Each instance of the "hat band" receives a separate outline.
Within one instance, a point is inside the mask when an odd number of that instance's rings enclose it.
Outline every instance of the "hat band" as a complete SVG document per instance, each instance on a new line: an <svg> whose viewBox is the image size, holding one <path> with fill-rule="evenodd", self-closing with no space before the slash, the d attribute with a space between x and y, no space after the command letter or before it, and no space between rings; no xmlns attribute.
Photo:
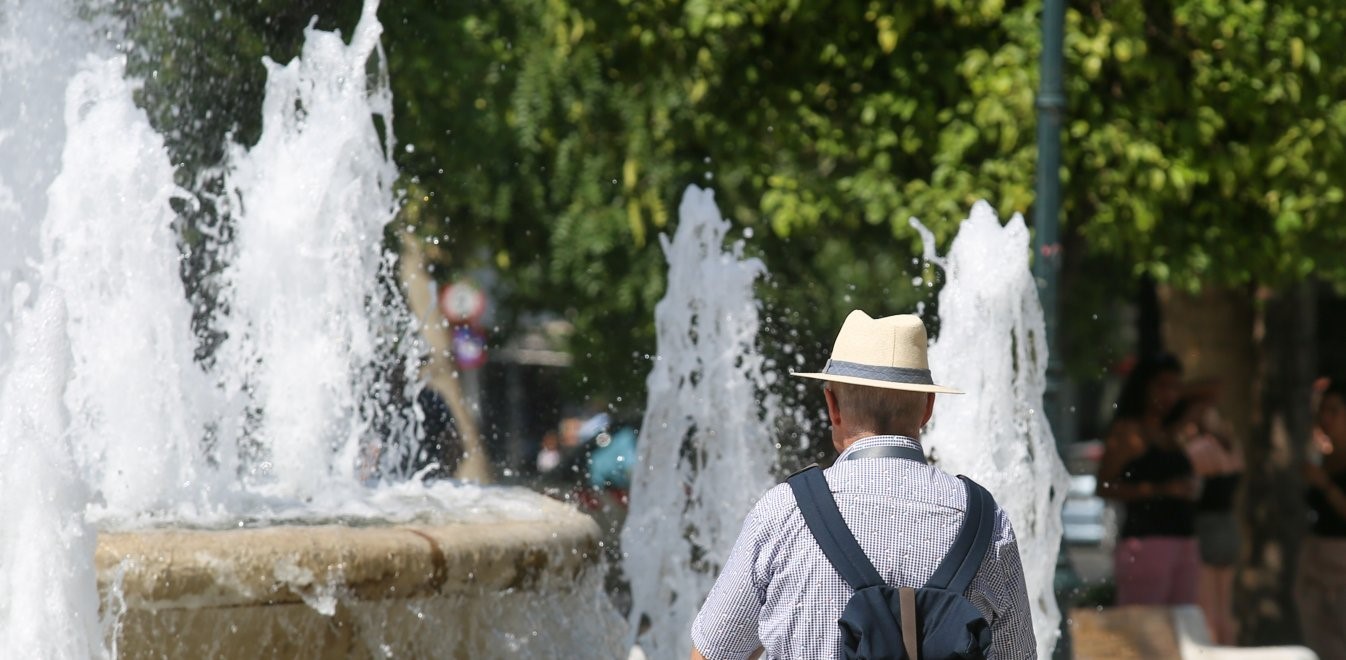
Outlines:
<svg viewBox="0 0 1346 660"><path fill-rule="evenodd" d="M929 369L878 366L835 360L829 360L824 368L823 373L831 375L863 378L890 382L910 384L933 385L933 380Z"/></svg>

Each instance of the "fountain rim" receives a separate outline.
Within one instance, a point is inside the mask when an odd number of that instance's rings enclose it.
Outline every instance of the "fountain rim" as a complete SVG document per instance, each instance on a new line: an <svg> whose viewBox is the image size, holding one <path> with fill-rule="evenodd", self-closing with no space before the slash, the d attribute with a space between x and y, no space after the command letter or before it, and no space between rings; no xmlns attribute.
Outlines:
<svg viewBox="0 0 1346 660"><path fill-rule="evenodd" d="M216 530L162 528L99 533L95 559L100 593L117 591L128 609L190 609L312 603L314 598L333 596L364 601L537 588L548 581L574 582L581 574L598 564L600 531L596 522L571 506L537 495L540 519L351 527L344 525L288 525Z"/></svg>

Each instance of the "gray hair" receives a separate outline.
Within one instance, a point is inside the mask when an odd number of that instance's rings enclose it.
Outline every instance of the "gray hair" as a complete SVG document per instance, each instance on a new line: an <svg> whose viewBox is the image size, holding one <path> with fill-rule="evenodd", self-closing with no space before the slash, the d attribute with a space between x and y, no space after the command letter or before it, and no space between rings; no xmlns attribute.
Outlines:
<svg viewBox="0 0 1346 660"><path fill-rule="evenodd" d="M928 393L883 388L836 382L830 382L827 386L833 393L843 417L848 425L872 435L901 435L913 438L918 437L924 418Z"/></svg>

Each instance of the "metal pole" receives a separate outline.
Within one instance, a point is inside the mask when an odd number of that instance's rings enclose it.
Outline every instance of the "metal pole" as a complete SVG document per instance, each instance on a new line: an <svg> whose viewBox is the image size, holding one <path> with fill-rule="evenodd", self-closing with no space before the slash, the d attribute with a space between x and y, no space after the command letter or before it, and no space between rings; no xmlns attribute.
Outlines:
<svg viewBox="0 0 1346 660"><path fill-rule="evenodd" d="M1039 92L1036 100L1038 157L1034 211L1034 241L1035 255L1033 266L1043 312L1049 358L1043 410L1053 430L1060 451L1070 434L1063 423L1059 347L1057 339L1058 277L1062 259L1059 237L1060 197L1060 134L1066 99L1062 87L1064 16L1064 0L1044 0L1042 19L1042 43ZM1064 538L1059 549L1055 583L1059 605L1067 605L1063 597L1079 582L1066 558ZM1066 608L1062 607L1061 634L1053 658L1070 658L1071 650Z"/></svg>
<svg viewBox="0 0 1346 660"><path fill-rule="evenodd" d="M1060 192L1060 133L1065 104L1062 88L1064 13L1064 0L1044 0L1040 87L1036 102L1038 158L1034 215L1035 233L1035 249L1034 270L1044 315L1049 361L1045 411L1055 431L1060 428L1060 372L1057 351L1057 286L1061 260L1061 248L1059 240ZM1057 432L1058 443L1063 435Z"/></svg>

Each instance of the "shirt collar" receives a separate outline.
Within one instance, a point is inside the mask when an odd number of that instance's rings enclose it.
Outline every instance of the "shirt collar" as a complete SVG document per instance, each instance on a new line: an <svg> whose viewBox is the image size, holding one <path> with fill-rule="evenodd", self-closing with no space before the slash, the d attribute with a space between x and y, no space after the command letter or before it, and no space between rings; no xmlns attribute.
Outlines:
<svg viewBox="0 0 1346 660"><path fill-rule="evenodd" d="M915 439L899 435L878 435L866 437L856 441L846 448L837 458L837 462L845 460L849 454L863 448L879 446L901 446L921 449L922 445Z"/></svg>

